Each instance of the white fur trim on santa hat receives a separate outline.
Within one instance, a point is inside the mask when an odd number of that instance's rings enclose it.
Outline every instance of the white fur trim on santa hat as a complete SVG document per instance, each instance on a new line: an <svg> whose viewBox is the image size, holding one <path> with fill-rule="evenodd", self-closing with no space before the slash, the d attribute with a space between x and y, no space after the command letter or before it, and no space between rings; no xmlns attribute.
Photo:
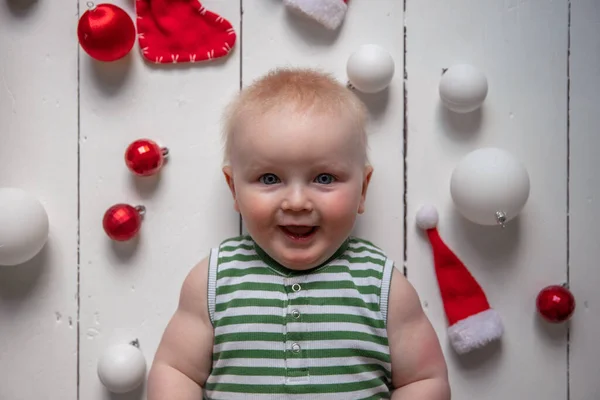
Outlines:
<svg viewBox="0 0 600 400"><path fill-rule="evenodd" d="M475 349L482 347L490 342L499 339L503 334L504 328L499 314L493 308L488 310L478 313L456 323L448 328L448 336L451 344L458 354L463 354Z"/></svg>
<svg viewBox="0 0 600 400"><path fill-rule="evenodd" d="M437 211L435 207L431 205L425 205L420 208L416 215L416 223L418 227L424 230L432 229L436 227L439 220L439 216Z"/></svg>
<svg viewBox="0 0 600 400"><path fill-rule="evenodd" d="M284 0L285 5L309 17L314 19L329 29L334 30L340 25L343 20L348 7L346 3L342 0Z"/></svg>

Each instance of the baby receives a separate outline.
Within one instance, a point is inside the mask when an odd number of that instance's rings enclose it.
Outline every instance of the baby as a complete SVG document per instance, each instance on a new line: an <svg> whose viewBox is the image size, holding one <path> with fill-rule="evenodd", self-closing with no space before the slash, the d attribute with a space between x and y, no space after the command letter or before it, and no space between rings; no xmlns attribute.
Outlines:
<svg viewBox="0 0 600 400"><path fill-rule="evenodd" d="M224 176L233 196L234 208L242 217L249 235L226 239L192 270L183 283L178 307L164 333L148 378L149 400L250 399L340 399L450 400L447 368L436 333L424 313L415 290L379 247L351 235L357 215L365 211L365 200L373 170L367 158L366 108L350 90L326 74L304 69L284 69L271 72L242 91L227 111Z"/></svg>

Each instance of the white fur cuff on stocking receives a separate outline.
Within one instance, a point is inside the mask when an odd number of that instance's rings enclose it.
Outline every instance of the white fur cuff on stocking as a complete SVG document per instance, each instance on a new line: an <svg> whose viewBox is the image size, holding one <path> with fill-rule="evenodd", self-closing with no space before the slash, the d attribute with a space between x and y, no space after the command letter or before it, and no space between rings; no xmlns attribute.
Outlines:
<svg viewBox="0 0 600 400"><path fill-rule="evenodd" d="M345 16L348 6L347 8L346 0L284 0L284 4L294 10L315 20L330 30L334 30L338 28Z"/></svg>

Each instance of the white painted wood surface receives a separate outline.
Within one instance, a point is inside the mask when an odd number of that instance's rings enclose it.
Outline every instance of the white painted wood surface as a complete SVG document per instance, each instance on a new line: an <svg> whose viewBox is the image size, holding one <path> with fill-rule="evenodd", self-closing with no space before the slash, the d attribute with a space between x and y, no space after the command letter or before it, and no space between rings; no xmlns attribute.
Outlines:
<svg viewBox="0 0 600 400"><path fill-rule="evenodd" d="M96 361L105 348L113 344L138 339L149 367L166 323L176 308L181 283L191 268L224 238L239 233L238 218L233 209L220 167L220 114L227 101L239 90L239 45L228 57L211 64L197 65L186 64L161 66L147 63L142 59L137 42L134 49L123 61L102 66L81 54L81 256L81 303L80 338L81 366L80 399L109 399L109 394L105 392L96 375ZM119 202L144 205L147 209L140 236L130 243L116 243L109 240L102 229L101 220L106 209ZM124 164L124 151L132 141L145 136L169 148L170 156L159 176L146 179L134 178ZM224 16L239 30L240 10L238 2L205 1L205 7ZM115 2L134 16L133 3L128 0ZM141 387L133 396L141 399L144 391ZM86 0L79 5L85 7Z"/></svg>
<svg viewBox="0 0 600 400"><path fill-rule="evenodd" d="M37 256L21 266L0 267L0 399L21 400L44 398L43 394L51 394L52 398L69 400L77 398L77 216L77 46L73 39L76 30L77 8L74 2L57 7L47 1L0 1L0 187L20 187L40 199L49 216L50 232L47 244Z"/></svg>
<svg viewBox="0 0 600 400"><path fill-rule="evenodd" d="M442 339L447 354L454 396L458 399L565 399L567 394L566 331L563 326L550 328L536 317L535 299L540 289L547 284L563 282L566 278L566 226L567 60L568 10L566 2L524 1L483 2L474 0L448 2L421 0L407 3L408 147L407 162L408 184L408 275L427 305L427 311ZM464 357L456 357L447 344L445 334L446 325L433 270L430 246L414 225L414 214L423 203L434 203L440 211L440 233L447 243L463 261L482 286L491 304L503 317L505 333L502 343ZM501 147L509 151L525 164L531 178L531 191L528 203L518 219L510 222L504 230L499 227L482 227L469 223L454 210L449 189L449 180L453 169L463 156L474 149L489 146ZM470 63L481 69L488 78L489 93L482 109L469 115L452 115L441 108L437 91L442 69L457 63Z"/></svg>
<svg viewBox="0 0 600 400"><path fill-rule="evenodd" d="M241 86L276 66L318 66L345 81L345 59L362 43L377 43L389 49L396 62L396 74L388 93L363 97L372 112L371 147L375 172L364 215L355 232L378 243L402 266L406 239L407 274L417 289L447 353L454 399L506 399L595 400L598 396L596 339L600 332L595 285L600 279L596 264L599 212L593 205L600 181L592 175L600 163L596 157L600 79L597 71L600 9L594 0L573 1L571 33L570 183L568 187L567 84L569 14L568 1L508 0L501 2L421 0L398 0L352 0L342 29L333 33L287 11L280 0L209 0L203 4L231 21L240 37L230 57L210 64L154 67L142 61L137 43L128 58L108 65L94 62L76 45L77 0L69 0L59 7L42 0L4 0L0 7L0 186L19 186L34 192L47 208L52 225L48 248L32 262L17 268L0 269L0 399L137 399L144 398L144 388L120 397L106 393L96 377L96 361L108 345L138 339L149 366L163 329L175 307L181 281L189 269L223 238L239 232L239 222L220 171L219 117L223 106ZM445 341L446 324L433 271L430 246L414 226L414 214L422 203L434 203L440 208L440 233L476 276L505 322L506 334L501 345L467 357L456 357ZM448 184L452 168L469 150L490 145L507 148L526 164L532 180L531 197L521 217L505 229L481 228L465 222L453 211ZM484 70L491 88L482 112L460 117L445 112L439 105L437 87L442 69L458 62L470 62ZM579 302L567 345L567 326L548 326L535 316L535 296L543 286L567 280L567 254L570 262L570 284ZM123 153L129 142L144 136L170 148L170 158L159 179L134 179L123 164ZM101 230L103 211L119 201L148 207L139 239L124 246L111 243ZM404 62L407 74L406 233L404 227ZM112 0L130 13L134 18L134 6L131 0ZM570 237L567 232L567 205L570 209ZM86 1L78 0L83 13ZM77 241L80 227L79 264Z"/></svg>
<svg viewBox="0 0 600 400"><path fill-rule="evenodd" d="M600 284L598 262L600 255L598 240L600 236L600 213L597 208L600 194L600 176L598 175L600 139L598 132L600 125L600 116L598 109L600 94L600 71L597 67L600 63L600 35L600 3L594 0L580 0L572 2L571 15L570 77L570 238L570 287L577 299L577 312L571 323L569 360L571 400L593 400L600 397L600 382L598 375L600 361L600 349L597 343L600 331L600 294L597 287Z"/></svg>

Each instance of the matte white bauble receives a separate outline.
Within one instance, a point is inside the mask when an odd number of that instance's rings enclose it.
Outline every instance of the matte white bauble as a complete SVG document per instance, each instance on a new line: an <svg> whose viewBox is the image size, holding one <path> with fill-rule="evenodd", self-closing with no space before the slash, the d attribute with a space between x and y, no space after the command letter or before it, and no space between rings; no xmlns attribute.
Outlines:
<svg viewBox="0 0 600 400"><path fill-rule="evenodd" d="M482 105L488 93L488 83L484 74L474 66L466 64L459 64L448 68L442 76L439 86L439 95L445 107L457 113L466 113L474 111Z"/></svg>
<svg viewBox="0 0 600 400"><path fill-rule="evenodd" d="M395 69L394 61L390 53L380 46L373 44L368 44L362 46L351 55L347 62L347 75L350 85L360 91L366 93L374 93L382 91L389 86L394 75Z"/></svg>
<svg viewBox="0 0 600 400"><path fill-rule="evenodd" d="M472 222L483 225L502 225L516 217L522 210L528 199L530 191L530 181L528 173L524 165L508 152L497 148L482 148L467 154L457 165L452 173L450 186L451 196L459 213Z"/></svg>
<svg viewBox="0 0 600 400"><path fill-rule="evenodd" d="M20 188L0 188L0 265L8 266L17 265L27 262L41 251L48 239L49 229L49 221L48 216L42 204L33 196Z"/></svg>
<svg viewBox="0 0 600 400"><path fill-rule="evenodd" d="M138 342L134 342L129 344L119 344L111 346L106 350L99 360L97 368L97 372L100 380L105 387L110 391L114 393L126 393L135 389L141 384L145 377L146 373L146 360L136 344Z"/></svg>

